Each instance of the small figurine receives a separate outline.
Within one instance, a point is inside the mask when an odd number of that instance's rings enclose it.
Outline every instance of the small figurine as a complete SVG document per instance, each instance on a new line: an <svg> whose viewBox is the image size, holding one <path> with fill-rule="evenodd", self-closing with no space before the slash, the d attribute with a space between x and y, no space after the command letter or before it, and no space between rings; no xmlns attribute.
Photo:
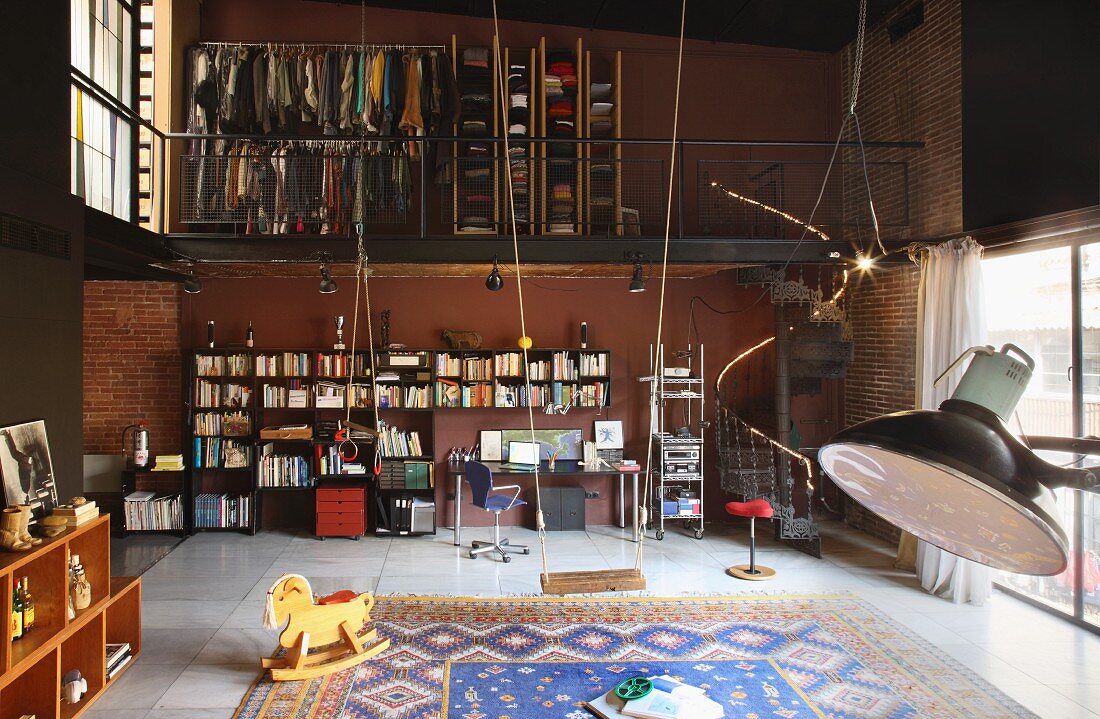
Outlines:
<svg viewBox="0 0 1100 719"><path fill-rule="evenodd" d="M79 670L74 669L66 673L62 679L61 692L61 700L68 704L75 704L79 702L88 689L87 681L82 676Z"/></svg>
<svg viewBox="0 0 1100 719"><path fill-rule="evenodd" d="M381 314L381 347L385 348L389 346L390 336L390 322L391 310L386 308Z"/></svg>

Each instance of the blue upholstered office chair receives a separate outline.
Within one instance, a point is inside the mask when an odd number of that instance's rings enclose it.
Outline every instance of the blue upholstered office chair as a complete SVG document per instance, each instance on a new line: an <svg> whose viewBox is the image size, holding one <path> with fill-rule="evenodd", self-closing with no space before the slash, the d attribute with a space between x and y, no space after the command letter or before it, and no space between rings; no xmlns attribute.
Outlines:
<svg viewBox="0 0 1100 719"><path fill-rule="evenodd" d="M484 464L477 462L467 462L465 466L465 477L471 489L472 504L494 514L492 542L474 541L470 553L470 558L475 558L480 554L495 551L500 553L505 563L512 561L508 552L530 553L529 547L520 545L511 545L507 538L501 539L499 520L501 512L527 504L519 498L520 485L508 485L494 486L491 470ZM506 494L491 494L494 490L515 489L515 494L510 496Z"/></svg>

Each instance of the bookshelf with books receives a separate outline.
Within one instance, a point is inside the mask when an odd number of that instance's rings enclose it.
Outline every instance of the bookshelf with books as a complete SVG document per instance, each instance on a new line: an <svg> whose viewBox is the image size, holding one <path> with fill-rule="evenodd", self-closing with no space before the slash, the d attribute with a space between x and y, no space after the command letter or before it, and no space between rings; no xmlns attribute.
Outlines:
<svg viewBox="0 0 1100 719"><path fill-rule="evenodd" d="M503 409L556 404L595 408L610 406L610 352L604 349L544 348L529 351L526 366L522 352L512 349L459 350L394 348L373 351L379 403L375 409L369 350L350 352L295 348L197 351L186 399L190 407L189 449L184 458L189 474L180 495L185 511L184 524L189 531L254 531L267 527L309 527L314 521L314 494L319 481L350 480L367 475L373 450L371 438L357 437L360 456L348 463L339 458L334 435L346 412L349 379L352 384L352 421L373 428L376 412L385 431L380 443L385 463L432 462L436 412L458 409ZM225 368L250 374L216 375L243 388L233 395L250 399L240 406L215 409L193 402L195 396L213 398L213 392L195 394L211 376L196 373L200 366ZM265 385L290 389L300 387L309 394L305 407L271 406L263 399ZM134 508L135 528L138 509L148 513L148 520L171 515L170 508ZM375 526L379 526L381 507L372 501ZM272 434L264 428L281 428Z"/></svg>
<svg viewBox="0 0 1100 719"><path fill-rule="evenodd" d="M36 716L40 719L73 719L93 705L141 652L141 586L139 577L110 577L110 518L104 514L87 523L70 529L26 552L0 555L0 590L10 599L17 587L33 595L33 629L22 633L22 622L6 621L0 641L0 708L4 717ZM70 560L78 557L92 590L90 605L70 615L68 608ZM80 704L69 705L59 702L63 673L78 668L89 686ZM108 672L108 644L128 643L131 661Z"/></svg>
<svg viewBox="0 0 1100 719"><path fill-rule="evenodd" d="M122 477L123 510L121 519L124 533L165 533L186 536L188 528L189 485L184 469L174 470L123 470Z"/></svg>

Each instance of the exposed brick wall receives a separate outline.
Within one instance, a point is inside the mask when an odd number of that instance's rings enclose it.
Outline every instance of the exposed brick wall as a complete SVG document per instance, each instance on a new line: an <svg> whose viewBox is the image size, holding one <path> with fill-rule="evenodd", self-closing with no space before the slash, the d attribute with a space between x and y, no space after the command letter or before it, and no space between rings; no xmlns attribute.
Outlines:
<svg viewBox="0 0 1100 719"><path fill-rule="evenodd" d="M905 229L883 231L884 240L915 241L962 233L961 0L924 0L924 24L892 44L884 24L868 32L857 109L864 140L921 140L926 144L924 150L879 152L875 159L904 159L909 162L910 222ZM845 382L845 422L849 425L881 414L914 408L917 294L920 271L912 264L873 270L873 278L854 275L849 307L852 321L856 355ZM898 530L853 502L846 503L846 521L872 534L894 542ZM849 98L854 44L842 51L842 98ZM850 151L846 160L859 160Z"/></svg>
<svg viewBox="0 0 1100 719"><path fill-rule="evenodd" d="M181 393L181 286L177 283L113 281L86 281L84 285L83 369L84 377L84 453L117 453L121 451L121 433L126 426L143 418L150 430L152 454L179 453L182 428Z"/></svg>

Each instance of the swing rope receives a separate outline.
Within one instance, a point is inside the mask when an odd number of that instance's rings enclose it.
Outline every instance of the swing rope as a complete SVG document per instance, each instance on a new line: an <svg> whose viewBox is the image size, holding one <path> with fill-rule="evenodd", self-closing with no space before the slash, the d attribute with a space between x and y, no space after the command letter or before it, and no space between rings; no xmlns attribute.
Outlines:
<svg viewBox="0 0 1100 719"><path fill-rule="evenodd" d="M679 38L670 168L662 265L661 287L657 329L657 349L662 335L671 222L681 83L687 0L682 0L680 33ZM520 321L522 337L527 338L524 301L512 178L510 172L505 172L508 194ZM544 519L542 510L539 472L537 463L534 471L536 506L536 521L544 579L550 576ZM495 64L501 105L506 108L507 95L500 38L497 2L493 0L492 5L494 33ZM648 520L648 506L651 483L650 465L653 438L650 430L647 451L645 488L640 502L636 497L639 524L643 529ZM528 343L521 340L525 370L524 375L528 401L528 417L531 443L535 442L534 416L529 373ZM640 575L644 554L644 531L639 537L634 568ZM506 162L510 161L510 147L508 133L504 133L503 142ZM650 401L650 428L656 407ZM577 64L581 63L582 58L577 57Z"/></svg>
<svg viewBox="0 0 1100 719"><path fill-rule="evenodd" d="M527 338L523 289L518 240L518 230L515 211L515 199L510 168L510 153L509 132L504 132L503 137L505 166L509 171L504 172L507 182L511 231L521 331L521 338ZM536 460L534 475L536 507L535 519L539 542L543 576L549 575L549 568L544 517L541 500L539 464ZM502 107L507 108L507 79L504 75L497 9L497 1L493 0L492 6L494 31L495 67ZM522 350L524 363L524 379L527 398L528 417L531 443L535 443L534 411L529 371L528 342L521 341L520 346Z"/></svg>

